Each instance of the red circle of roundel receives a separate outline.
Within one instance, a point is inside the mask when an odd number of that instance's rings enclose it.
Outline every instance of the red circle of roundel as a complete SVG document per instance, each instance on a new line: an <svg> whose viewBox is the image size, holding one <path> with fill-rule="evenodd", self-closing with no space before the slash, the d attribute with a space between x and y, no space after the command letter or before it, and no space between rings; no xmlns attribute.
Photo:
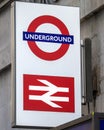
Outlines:
<svg viewBox="0 0 104 130"><path fill-rule="evenodd" d="M50 23L56 26L60 31L63 35L69 35L68 29L66 27L64 23L57 18L53 16L45 15L41 16L40 16L33 20L30 24L27 31L30 32L35 32L38 26L40 26L42 24L46 23ZM69 47L69 44L62 44L59 49L54 52L45 52L40 49L35 43L36 42L30 41L28 41L28 45L32 52L37 56L42 59L47 60L56 60L62 57L67 51Z"/></svg>

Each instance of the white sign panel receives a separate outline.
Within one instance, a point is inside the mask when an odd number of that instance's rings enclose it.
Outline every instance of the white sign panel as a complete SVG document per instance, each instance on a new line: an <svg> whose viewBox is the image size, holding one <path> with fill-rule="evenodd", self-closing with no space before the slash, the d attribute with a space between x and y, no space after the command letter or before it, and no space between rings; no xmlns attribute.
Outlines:
<svg viewBox="0 0 104 130"><path fill-rule="evenodd" d="M15 100L16 104L15 113L16 111L15 118L15 126L24 126L47 127L54 127L73 120L81 116L81 81L80 58L80 28L79 11L79 7L70 7L51 5L29 3L19 2L15 2L15 21L14 25L15 33L15 44L16 50L15 54L16 60L15 67L16 71L15 75L16 81L16 98Z"/></svg>

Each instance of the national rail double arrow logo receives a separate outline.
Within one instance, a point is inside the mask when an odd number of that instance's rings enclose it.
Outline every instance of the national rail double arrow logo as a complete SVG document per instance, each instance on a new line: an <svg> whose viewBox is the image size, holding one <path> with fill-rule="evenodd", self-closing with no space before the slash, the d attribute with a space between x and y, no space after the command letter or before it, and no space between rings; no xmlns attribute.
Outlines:
<svg viewBox="0 0 104 130"><path fill-rule="evenodd" d="M49 76L30 75L27 75L25 74L23 78L24 80L24 110L32 110L45 111L49 111L66 112L74 112L74 78L69 77L65 77Z"/></svg>
<svg viewBox="0 0 104 130"><path fill-rule="evenodd" d="M69 88L58 87L51 83L46 80L42 80L36 79L39 81L43 83L44 84L46 85L44 86L35 86L31 85L29 86L29 90L32 90L37 91L35 90L42 91L48 91L44 94L39 96L35 95L29 95L29 100L40 100L44 102L50 106L54 108L60 108L62 107L57 104L53 102L55 101L62 102L69 102L69 98L67 97L51 96L54 94L58 92L69 92Z"/></svg>

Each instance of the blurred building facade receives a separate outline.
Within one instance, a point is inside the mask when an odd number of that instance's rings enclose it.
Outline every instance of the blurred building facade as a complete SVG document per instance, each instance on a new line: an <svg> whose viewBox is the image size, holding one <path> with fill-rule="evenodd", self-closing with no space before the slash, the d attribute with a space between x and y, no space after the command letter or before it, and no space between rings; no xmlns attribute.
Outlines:
<svg viewBox="0 0 104 130"><path fill-rule="evenodd" d="M86 38L90 38L92 42L92 71L93 91L93 98L92 102L88 103L87 104L85 100L82 104L82 115L86 115L94 111L97 112L104 112L104 62L104 0L22 0L20 1L37 3L52 4L68 6L76 6L80 7L80 11L81 31L81 40L83 40ZM12 25L11 24L11 2L13 2L13 0L0 0L0 129L3 130L13 130L13 128L11 128L11 101L12 92L11 91L11 29ZM86 100L86 95L84 90L84 97ZM20 128L15 128L15 130L17 130ZM22 129L20 130L24 130L26 129ZM68 16L68 11L67 14Z"/></svg>

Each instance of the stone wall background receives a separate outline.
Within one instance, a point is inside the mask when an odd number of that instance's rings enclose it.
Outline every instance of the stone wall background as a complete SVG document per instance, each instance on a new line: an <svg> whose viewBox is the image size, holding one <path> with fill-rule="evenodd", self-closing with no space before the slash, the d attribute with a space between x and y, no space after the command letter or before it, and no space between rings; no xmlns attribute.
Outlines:
<svg viewBox="0 0 104 130"><path fill-rule="evenodd" d="M81 40L85 39L87 37L91 38L92 42L92 70L96 75L97 79L96 83L98 91L94 107L94 102L90 103L90 112L96 111L97 112L104 112L104 64L104 0L59 0L59 1L52 3L55 4L69 6L80 6L81 18ZM12 96L11 89L11 25L11 19L10 8L11 8L9 0L0 0L0 129L3 130L13 130L13 128L11 128L11 94ZM84 115L88 115L88 110L87 103L86 105L82 105L82 111ZM30 2L36 2L40 3L42 1L38 0L30 0ZM19 130L18 128L15 128L15 130ZM26 129L22 129L20 130L25 130Z"/></svg>

